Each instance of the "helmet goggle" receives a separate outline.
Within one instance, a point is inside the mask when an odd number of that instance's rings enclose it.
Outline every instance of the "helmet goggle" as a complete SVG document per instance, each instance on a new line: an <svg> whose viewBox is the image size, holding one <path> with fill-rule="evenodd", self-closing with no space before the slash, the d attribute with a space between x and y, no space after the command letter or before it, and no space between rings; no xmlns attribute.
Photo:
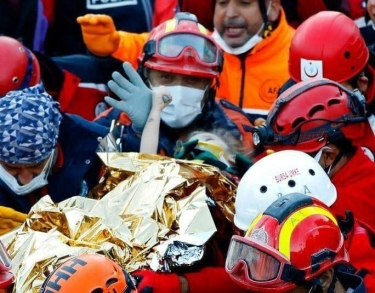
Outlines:
<svg viewBox="0 0 375 293"><path fill-rule="evenodd" d="M290 288L296 287L295 283L300 282L304 280L305 272L294 267L287 258L275 249L264 243L252 238L238 236L236 235L232 237L225 265L228 273L239 282L249 289L253 288L264 288L264 291L271 291L278 287L287 285L286 283L290 283Z"/></svg>
<svg viewBox="0 0 375 293"><path fill-rule="evenodd" d="M176 33L167 35L159 40L152 40L146 43L144 50L146 60L151 57L155 57L158 59L170 62L178 61L186 56L197 56L196 61L204 66L217 66L221 65L221 53L217 46L209 39L199 35L187 33Z"/></svg>

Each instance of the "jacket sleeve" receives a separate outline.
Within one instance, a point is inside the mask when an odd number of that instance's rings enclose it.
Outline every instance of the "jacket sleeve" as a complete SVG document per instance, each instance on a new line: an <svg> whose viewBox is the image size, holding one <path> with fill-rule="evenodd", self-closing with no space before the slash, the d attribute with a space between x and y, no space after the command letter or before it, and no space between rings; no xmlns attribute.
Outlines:
<svg viewBox="0 0 375 293"><path fill-rule="evenodd" d="M375 293L375 248L371 245L368 231L357 222L355 222L353 229L349 235L348 239L346 241L345 245L348 251L350 259L350 263L358 270L366 273L363 279L368 293Z"/></svg>
<svg viewBox="0 0 375 293"><path fill-rule="evenodd" d="M123 147L122 151L127 152L139 152L140 148L140 144L141 140L134 131L131 124L127 128L127 132L124 137L123 140Z"/></svg>
<svg viewBox="0 0 375 293"><path fill-rule="evenodd" d="M220 293L225 293L230 292L234 293L249 292L242 288L230 278L229 274L225 271L224 267L206 267L196 272L183 274L186 279L187 279L189 288L189 293L211 292Z"/></svg>
<svg viewBox="0 0 375 293"><path fill-rule="evenodd" d="M138 67L137 59L140 54L147 39L150 33L142 33L140 34L123 31L119 31L120 37L120 43L118 48L112 55L112 57L116 58L122 61L127 61L131 63L134 68Z"/></svg>

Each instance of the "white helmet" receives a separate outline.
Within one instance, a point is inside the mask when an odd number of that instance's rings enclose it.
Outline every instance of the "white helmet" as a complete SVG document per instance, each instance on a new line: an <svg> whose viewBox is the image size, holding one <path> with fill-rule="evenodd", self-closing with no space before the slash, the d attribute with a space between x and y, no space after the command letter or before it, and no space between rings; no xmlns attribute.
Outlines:
<svg viewBox="0 0 375 293"><path fill-rule="evenodd" d="M238 186L235 204L235 212L234 223L239 228L246 231L251 223L259 213L264 211L267 207L281 196L292 193L300 193L311 196L320 200L328 206L330 206L336 201L337 195L336 189L323 169L315 159L303 152L291 150L287 150L274 153L263 158L254 164L243 176Z"/></svg>

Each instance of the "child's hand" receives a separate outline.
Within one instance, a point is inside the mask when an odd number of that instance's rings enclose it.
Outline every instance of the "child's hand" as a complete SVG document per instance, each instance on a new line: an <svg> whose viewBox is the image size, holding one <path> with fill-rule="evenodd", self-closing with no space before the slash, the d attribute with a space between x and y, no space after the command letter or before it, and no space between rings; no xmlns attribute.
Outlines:
<svg viewBox="0 0 375 293"><path fill-rule="evenodd" d="M172 98L168 90L165 86L161 86L152 91L152 110L158 110L160 111L164 109L172 100Z"/></svg>

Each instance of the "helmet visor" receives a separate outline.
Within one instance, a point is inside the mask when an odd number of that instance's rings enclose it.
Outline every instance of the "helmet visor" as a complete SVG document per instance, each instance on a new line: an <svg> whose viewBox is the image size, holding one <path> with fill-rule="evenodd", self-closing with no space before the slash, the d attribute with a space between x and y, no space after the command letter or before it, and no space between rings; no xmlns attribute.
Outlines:
<svg viewBox="0 0 375 293"><path fill-rule="evenodd" d="M159 55L169 58L178 58L185 50L187 55L192 49L199 58L203 63L214 63L218 61L218 48L213 42L208 39L198 35L192 34L169 34L160 40L158 44L158 51Z"/></svg>
<svg viewBox="0 0 375 293"><path fill-rule="evenodd" d="M261 250L260 247L251 241L245 241L248 239L233 236L228 253L226 263L226 269L237 279L242 283L261 282L266 282L274 280L280 275L281 262L273 256L268 252Z"/></svg>

